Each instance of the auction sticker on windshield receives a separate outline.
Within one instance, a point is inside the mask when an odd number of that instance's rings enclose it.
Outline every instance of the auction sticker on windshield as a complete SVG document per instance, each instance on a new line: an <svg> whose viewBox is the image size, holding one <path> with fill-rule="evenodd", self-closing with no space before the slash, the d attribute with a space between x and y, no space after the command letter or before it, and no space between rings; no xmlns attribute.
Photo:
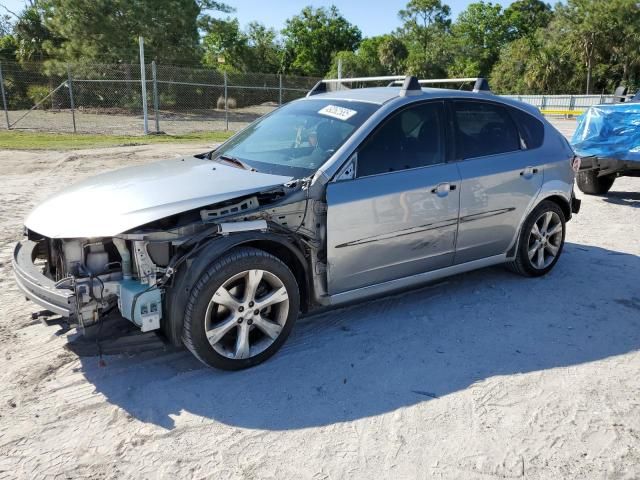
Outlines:
<svg viewBox="0 0 640 480"><path fill-rule="evenodd" d="M320 114L335 118L340 120L345 121L357 114L357 111L350 109L333 105L328 105L317 112Z"/></svg>

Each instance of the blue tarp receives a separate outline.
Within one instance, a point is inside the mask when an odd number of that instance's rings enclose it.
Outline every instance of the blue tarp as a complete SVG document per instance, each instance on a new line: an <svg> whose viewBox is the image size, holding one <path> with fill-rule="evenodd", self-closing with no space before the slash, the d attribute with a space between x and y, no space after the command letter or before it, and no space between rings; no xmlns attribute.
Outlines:
<svg viewBox="0 0 640 480"><path fill-rule="evenodd" d="M590 156L640 162L640 103L620 103L592 106L578 118L577 128L572 138L571 143L577 154L583 157Z"/></svg>

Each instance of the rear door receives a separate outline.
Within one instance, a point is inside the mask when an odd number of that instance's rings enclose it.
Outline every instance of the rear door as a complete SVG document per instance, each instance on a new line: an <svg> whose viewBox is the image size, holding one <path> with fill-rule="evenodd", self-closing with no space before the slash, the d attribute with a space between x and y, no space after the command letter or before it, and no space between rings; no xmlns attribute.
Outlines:
<svg viewBox="0 0 640 480"><path fill-rule="evenodd" d="M455 259L457 264L505 253L515 238L521 220L536 197L542 185L544 160L539 155L539 150L527 144L509 107L494 102L470 100L457 100L450 103L455 135L456 156L461 178L460 202L460 219Z"/></svg>
<svg viewBox="0 0 640 480"><path fill-rule="evenodd" d="M330 295L449 266L453 263L458 216L460 180L456 164L446 163L445 118L444 103L433 101L410 106L393 114L360 146L355 155L356 173L355 178L332 181L327 188L327 206L328 287Z"/></svg>

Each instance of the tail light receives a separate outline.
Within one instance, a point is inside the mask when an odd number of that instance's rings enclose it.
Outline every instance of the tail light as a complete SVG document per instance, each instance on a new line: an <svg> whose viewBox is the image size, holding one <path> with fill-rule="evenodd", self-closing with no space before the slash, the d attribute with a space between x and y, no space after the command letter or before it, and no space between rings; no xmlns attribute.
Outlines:
<svg viewBox="0 0 640 480"><path fill-rule="evenodd" d="M574 156L571 162L571 166L574 172L576 173L580 170L581 164L581 158L578 156Z"/></svg>

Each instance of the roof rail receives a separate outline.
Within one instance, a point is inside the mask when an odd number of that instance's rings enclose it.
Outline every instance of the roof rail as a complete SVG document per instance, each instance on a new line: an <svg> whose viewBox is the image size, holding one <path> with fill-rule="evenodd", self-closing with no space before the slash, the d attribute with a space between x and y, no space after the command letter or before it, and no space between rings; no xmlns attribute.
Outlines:
<svg viewBox="0 0 640 480"><path fill-rule="evenodd" d="M417 78L413 76L379 76L377 77L362 77L333 79L325 79L321 80L308 92L307 97L326 92L328 84L357 83L387 81L391 81L390 86L396 83L403 82L400 94L402 96L408 95L413 91L421 91L421 88Z"/></svg>
<svg viewBox="0 0 640 480"><path fill-rule="evenodd" d="M490 92L488 81L483 77L471 77L467 78L462 78L440 79L422 79L418 80L418 84L430 84L453 83L461 83L474 82L474 86L473 91L477 93L482 91L485 92ZM400 83L398 80L393 80L389 86Z"/></svg>

